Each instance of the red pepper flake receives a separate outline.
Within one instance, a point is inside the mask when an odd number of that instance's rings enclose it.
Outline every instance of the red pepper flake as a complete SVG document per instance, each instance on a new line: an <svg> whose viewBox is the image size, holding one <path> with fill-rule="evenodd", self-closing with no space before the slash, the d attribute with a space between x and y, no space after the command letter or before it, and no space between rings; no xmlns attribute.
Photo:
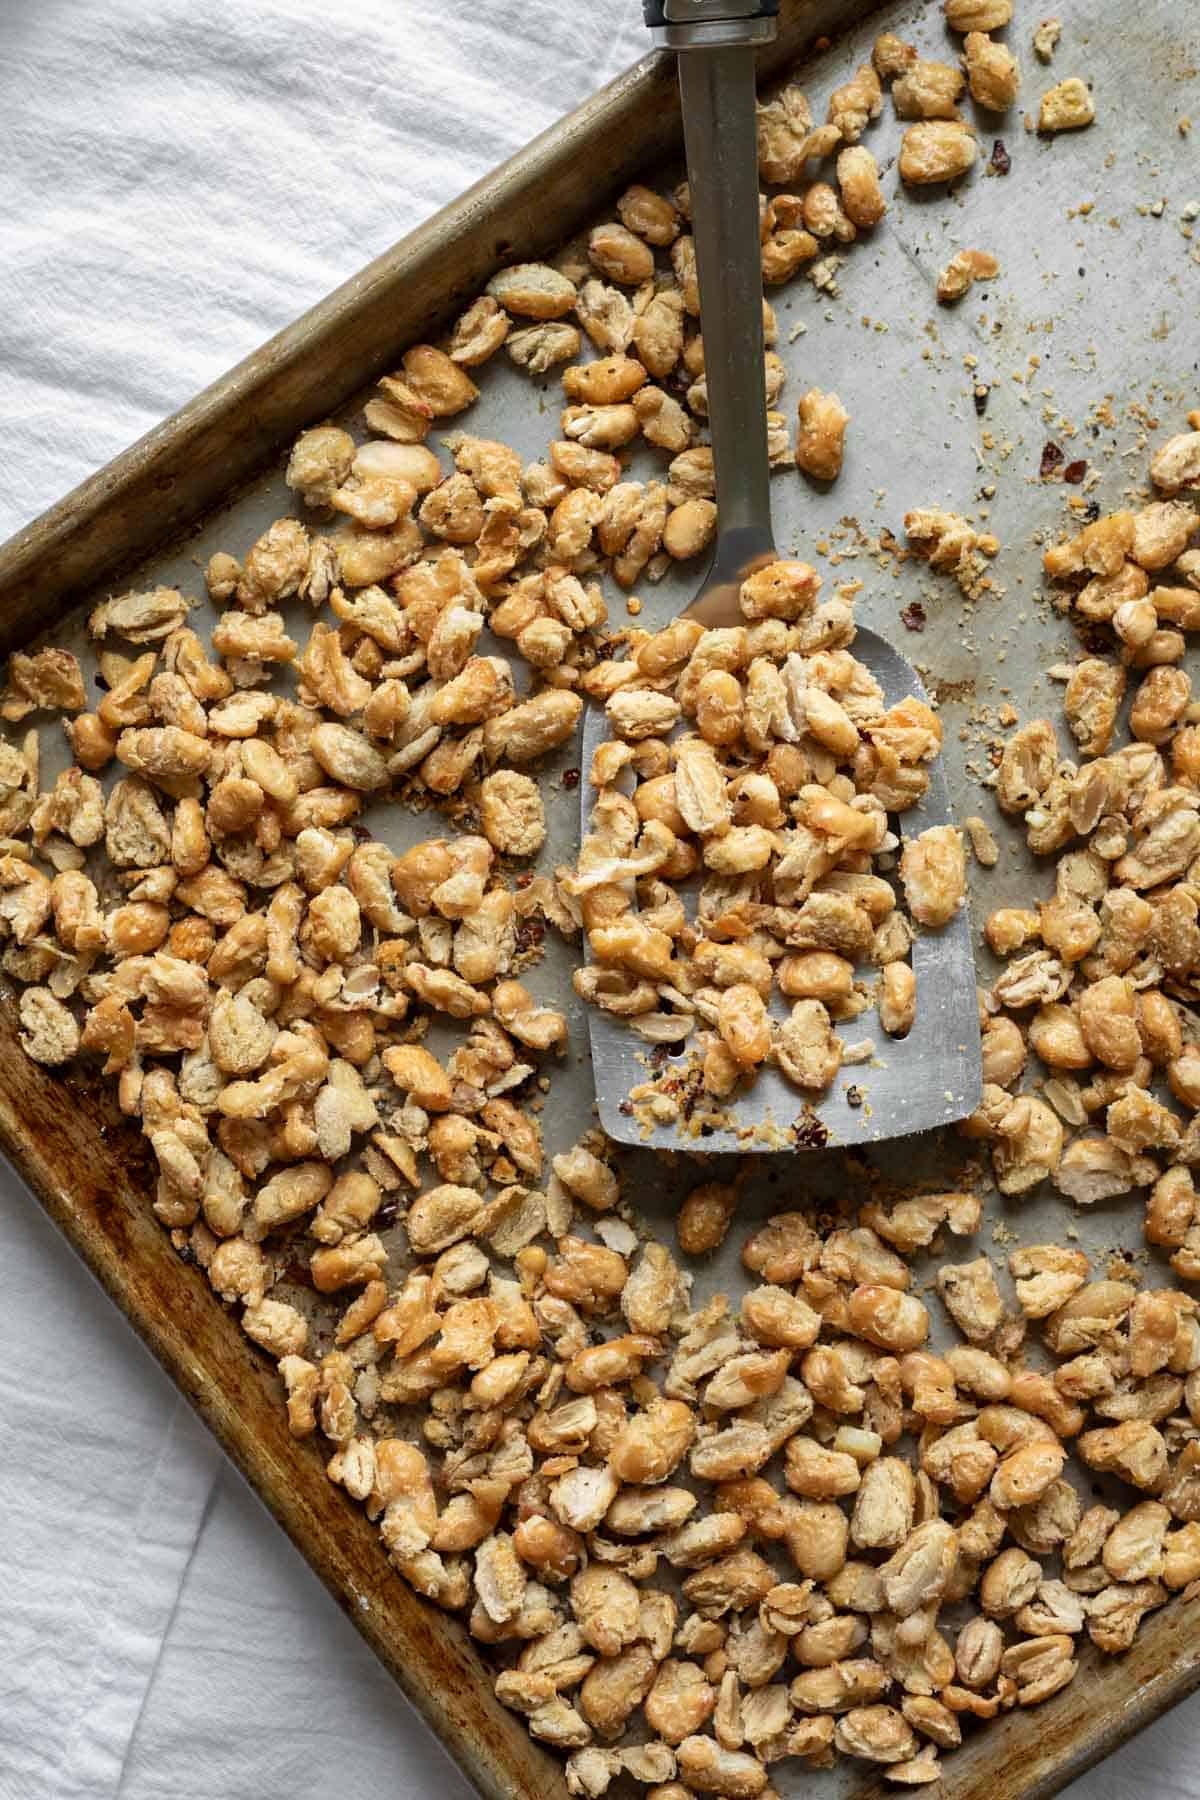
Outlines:
<svg viewBox="0 0 1200 1800"><path fill-rule="evenodd" d="M1039 472L1043 478L1048 476L1064 462L1064 454L1060 447L1052 441L1048 441L1044 446L1041 455Z"/></svg>
<svg viewBox="0 0 1200 1800"><path fill-rule="evenodd" d="M994 141L991 157L991 166L996 175L1005 176L1011 171L1011 158L1002 139L998 139Z"/></svg>
<svg viewBox="0 0 1200 1800"><path fill-rule="evenodd" d="M1082 459L1073 461L1063 469L1062 478L1064 482L1074 485L1081 483L1087 471L1087 461Z"/></svg>
<svg viewBox="0 0 1200 1800"><path fill-rule="evenodd" d="M908 629L917 632L922 632L927 622L927 616L923 607L920 602L914 601L901 610L900 615L901 620Z"/></svg>
<svg viewBox="0 0 1200 1800"><path fill-rule="evenodd" d="M566 769L563 773L562 780L563 787L567 789L573 789L578 786L581 776L580 768L574 767Z"/></svg>

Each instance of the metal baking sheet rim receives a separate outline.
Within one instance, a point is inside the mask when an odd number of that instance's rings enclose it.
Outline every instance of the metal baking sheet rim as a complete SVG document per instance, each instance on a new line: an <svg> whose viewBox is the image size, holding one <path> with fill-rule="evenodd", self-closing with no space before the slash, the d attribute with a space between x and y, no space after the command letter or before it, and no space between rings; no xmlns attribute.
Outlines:
<svg viewBox="0 0 1200 1800"><path fill-rule="evenodd" d="M0 548L0 654L37 636L87 591L182 537L242 487L303 424L332 411L389 364L397 348L443 318L501 262L536 253L569 235L603 194L676 145L679 113L669 62L649 56L357 275ZM135 1131L117 1123L88 1080L63 1082L30 1064L19 1048L10 1009L0 1011L0 1147L467 1775L489 1800L566 1792L562 1768L495 1699L485 1670L461 1625L411 1594L387 1563L375 1530L327 1480L319 1454L290 1438L269 1375L197 1270L184 1267L145 1202L144 1149ZM1100 1661L1037 1712L1012 1712L975 1736L944 1765L940 1793L958 1800L1037 1800L1060 1789L1200 1685L1200 1608L1179 1598L1149 1621L1124 1659ZM811 44L880 10L878 0L782 0L780 39L762 66L765 77L798 60ZM854 1800L875 1800L894 1790L871 1776L855 1788Z"/></svg>

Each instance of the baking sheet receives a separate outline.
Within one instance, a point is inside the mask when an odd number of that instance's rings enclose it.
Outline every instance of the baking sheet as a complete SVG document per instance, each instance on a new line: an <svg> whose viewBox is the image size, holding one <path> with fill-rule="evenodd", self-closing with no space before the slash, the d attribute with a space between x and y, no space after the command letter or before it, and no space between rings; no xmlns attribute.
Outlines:
<svg viewBox="0 0 1200 1800"><path fill-rule="evenodd" d="M1176 125L1197 103L1198 27L1158 0L1114 30L1115 6L1089 0L1069 10L1053 73L1042 70L1027 48L1033 14L1009 34L1025 65L1025 103L1066 73L1094 81L1099 122L1090 131L1044 142L1022 132L1019 117L980 120L984 156L1001 134L1013 163L1008 176L977 174L958 193L900 193L883 227L848 250L826 293L801 280L775 293L789 413L806 386L835 387L853 416L843 477L823 493L785 472L772 486L780 548L815 560L827 584L861 580L858 615L909 654L942 704L951 795L960 815L983 812L1005 843L998 866L972 875L975 915L1052 887L1052 864L1035 868L978 786L1003 706L1056 716L1058 691L1047 671L1073 649L1072 631L1040 597L1040 536L1059 530L1073 489L1038 479L1046 439L1090 463L1086 494L1107 511L1144 479L1143 433L1164 436L1196 400L1198 249L1182 214L1200 189L1196 148ZM194 1271L181 1267L146 1205L142 1149L90 1083L57 1083L9 1050L0 1079L0 1130L11 1153L223 1435L277 1510L481 1786L491 1793L563 1790L553 1764L491 1699L459 1634L388 1575L371 1528L324 1478L318 1454L287 1439L272 1379ZM1089 1653L1073 1687L1033 1713L1013 1713L946 1760L943 1793L1048 1793L1200 1678L1196 1607L1177 1602L1148 1621L1131 1656L1114 1663ZM696 1298L741 1288L736 1249L762 1216L801 1203L832 1213L869 1179L839 1155L758 1159L725 1253L694 1266ZM950 579L871 547L884 530L903 543L903 512L927 504L982 516L1001 541L994 597L967 602ZM1007 1244L1072 1234L1099 1261L1122 1248L1141 1258L1141 1205L1112 1202L1080 1215L1053 1193L1013 1202L991 1197L981 1238L952 1255L990 1251L1002 1267ZM199 569L213 549L243 550L290 502L278 469L214 515L194 538L129 577L203 592ZM530 984L538 994L570 999L573 1050L544 1121L548 1153L569 1145L593 1119L586 1025L569 987L577 952L552 940ZM547 378L538 395L502 355L484 372L482 400L461 423L539 456L556 430L559 384ZM951 57L938 9L883 8L816 61L805 81L819 117L827 94L867 52L877 29L896 28L934 56ZM640 1216L669 1245L680 1194L733 1165L688 1154L663 1162L634 1151L623 1159ZM937 269L963 245L996 251L1003 274L950 311L935 305ZM546 768L550 835L542 867L570 858L578 842L577 791L561 778L579 756L569 748ZM872 1155L883 1176L956 1180L969 1148L954 1138ZM865 1794L877 1786L851 1764L820 1775L786 1762L772 1769L780 1793ZM483 194L469 219L481 270L503 241L522 246L497 194ZM664 623L692 596L694 570L642 588L642 625ZM362 821L398 850L428 834L431 820L376 805ZM900 132L889 105L865 139L882 161L890 199ZM356 326L375 316L380 366L391 366L416 324L387 341L372 288L363 285ZM2 616L15 633L29 608L10 555ZM96 1131L89 1167L64 1128L68 1116ZM47 781L66 758L56 732L42 731ZM207 425L237 430L229 389ZM431 316L444 311L448 290L430 279L424 297ZM798 5L784 11L793 39L816 14ZM331 391L316 370L312 419L322 415ZM926 617L920 633L900 622L916 601ZM661 72L649 71L641 93L661 92ZM93 538L92 567L102 564L103 532ZM985 414L976 413L976 387L988 388Z"/></svg>

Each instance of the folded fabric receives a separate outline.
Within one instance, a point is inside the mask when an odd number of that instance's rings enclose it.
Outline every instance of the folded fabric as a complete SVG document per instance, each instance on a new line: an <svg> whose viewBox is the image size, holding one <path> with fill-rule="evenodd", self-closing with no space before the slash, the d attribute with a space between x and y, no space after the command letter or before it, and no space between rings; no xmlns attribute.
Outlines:
<svg viewBox="0 0 1200 1800"><path fill-rule="evenodd" d="M0 1611L5 1655L0 1681L0 1797L18 1800L108 1800L117 1793L128 1746L148 1690L222 1457L215 1443L12 1173L0 1167Z"/></svg>
<svg viewBox="0 0 1200 1800"><path fill-rule="evenodd" d="M35 7L5 7L0 83L6 137L0 195L0 314L4 319L4 411L20 430L0 491L0 539L5 538L647 49L638 0L489 0L359 0L349 9L318 0L105 0L55 0Z"/></svg>

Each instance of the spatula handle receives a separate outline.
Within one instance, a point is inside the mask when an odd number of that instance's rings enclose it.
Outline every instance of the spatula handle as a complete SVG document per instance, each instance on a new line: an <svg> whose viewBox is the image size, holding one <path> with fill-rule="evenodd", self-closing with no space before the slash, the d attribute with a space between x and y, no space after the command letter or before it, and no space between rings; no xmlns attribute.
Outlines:
<svg viewBox="0 0 1200 1800"><path fill-rule="evenodd" d="M700 298L709 425L713 451L720 532L751 528L770 530L770 516L757 154L755 67L753 47L746 43L680 52L678 64Z"/></svg>
<svg viewBox="0 0 1200 1800"><path fill-rule="evenodd" d="M666 48L684 48L686 38L691 38L693 47L702 42L759 42L775 35L773 21L779 12L779 0L643 0L644 21L656 33L656 41ZM673 34L669 39L661 35L668 30Z"/></svg>

